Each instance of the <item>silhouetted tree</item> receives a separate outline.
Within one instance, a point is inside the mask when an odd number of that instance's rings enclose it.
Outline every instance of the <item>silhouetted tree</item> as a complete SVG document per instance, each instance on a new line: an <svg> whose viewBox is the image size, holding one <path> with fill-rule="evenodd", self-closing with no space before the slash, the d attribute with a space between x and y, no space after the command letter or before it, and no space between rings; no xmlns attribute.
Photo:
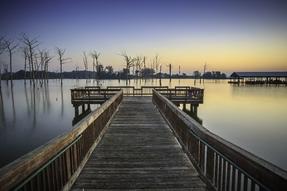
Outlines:
<svg viewBox="0 0 287 191"><path fill-rule="evenodd" d="M135 59L129 56L125 53L122 53L121 56L123 56L125 61L126 66L125 71L126 69L125 73L126 71L126 80L128 80L128 77L130 72L130 68L133 66Z"/></svg>
<svg viewBox="0 0 287 191"><path fill-rule="evenodd" d="M113 67L109 65L110 66L106 66L105 69L108 74L108 75L112 75L113 73Z"/></svg>
<svg viewBox="0 0 287 191"><path fill-rule="evenodd" d="M57 53L60 66L60 74L61 84L62 86L63 72L63 64L64 64L70 59L68 58L64 58L64 53L65 55L66 50L58 47L56 47L56 51Z"/></svg>
<svg viewBox="0 0 287 191"><path fill-rule="evenodd" d="M85 72L85 78L87 78L86 73L87 75L88 66L88 62L86 52L83 52L83 61Z"/></svg>
<svg viewBox="0 0 287 191"><path fill-rule="evenodd" d="M24 58L24 82L26 85L26 80L27 66L27 62L29 58L29 51L27 46L26 46L22 48L22 50Z"/></svg>
<svg viewBox="0 0 287 191"><path fill-rule="evenodd" d="M12 64L12 56L14 52L18 45L12 40L5 40L4 43L4 45L9 54L9 59L10 73L10 77L11 83L13 79Z"/></svg>
<svg viewBox="0 0 287 191"><path fill-rule="evenodd" d="M48 64L52 58L52 57L49 56L49 52L46 50L41 50L39 51L40 59L40 63L41 79L42 79L41 82L41 87L45 78L46 80L47 78L48 68Z"/></svg>
<svg viewBox="0 0 287 191"><path fill-rule="evenodd" d="M159 65L159 58L158 54L156 54L153 61L154 65L154 68L153 68L155 71L157 73Z"/></svg>
<svg viewBox="0 0 287 191"><path fill-rule="evenodd" d="M29 66L31 70L32 76L33 85L35 86L35 75L34 70L35 72L34 67L35 69L34 63L35 65L34 60L35 48L40 44L36 38L33 38L33 39L29 37L24 33L22 36L22 42L27 46L29 54L28 53L29 62Z"/></svg>
<svg viewBox="0 0 287 191"><path fill-rule="evenodd" d="M99 57L101 54L99 52L95 51L94 50L91 54L93 61L93 72L94 74L96 68L96 78L99 78L99 71L100 73L99 68L99 60L98 62Z"/></svg>

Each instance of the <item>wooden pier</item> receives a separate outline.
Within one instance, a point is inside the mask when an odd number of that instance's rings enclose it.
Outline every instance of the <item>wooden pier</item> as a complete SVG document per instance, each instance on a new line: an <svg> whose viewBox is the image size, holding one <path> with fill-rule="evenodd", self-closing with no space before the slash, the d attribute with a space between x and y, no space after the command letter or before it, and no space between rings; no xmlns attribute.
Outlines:
<svg viewBox="0 0 287 191"><path fill-rule="evenodd" d="M115 115L105 133L101 141L95 149L72 188L72 190L104 189L124 189L128 190L135 189L151 189L174 190L178 189L183 190L206 190L206 184L200 179L199 174L186 155L167 124L153 104L151 97L124 97L118 111Z"/></svg>
<svg viewBox="0 0 287 191"><path fill-rule="evenodd" d="M0 190L41 190L45 191L64 190L135 190L139 189L156 190L201 190L236 191L287 190L287 172L213 134L177 107L163 91L152 88L152 96L133 96L124 96L124 91L120 88L96 110L90 113L74 126L73 130L52 140L44 145L0 169Z"/></svg>

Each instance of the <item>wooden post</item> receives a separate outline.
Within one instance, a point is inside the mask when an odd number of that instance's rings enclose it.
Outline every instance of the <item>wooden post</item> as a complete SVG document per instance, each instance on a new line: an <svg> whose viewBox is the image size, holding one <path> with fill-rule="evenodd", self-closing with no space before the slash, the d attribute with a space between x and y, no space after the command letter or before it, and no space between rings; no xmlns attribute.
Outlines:
<svg viewBox="0 0 287 191"><path fill-rule="evenodd" d="M74 105L75 111L75 117L78 117L79 115L79 109L77 105L75 107Z"/></svg>
<svg viewBox="0 0 287 191"><path fill-rule="evenodd" d="M85 111L85 104L82 104L82 113L86 112Z"/></svg>

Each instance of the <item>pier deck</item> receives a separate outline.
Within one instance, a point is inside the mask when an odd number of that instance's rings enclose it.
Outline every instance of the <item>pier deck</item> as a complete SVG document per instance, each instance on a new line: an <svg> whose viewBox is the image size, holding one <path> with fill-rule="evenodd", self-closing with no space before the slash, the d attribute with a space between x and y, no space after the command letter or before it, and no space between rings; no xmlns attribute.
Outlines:
<svg viewBox="0 0 287 191"><path fill-rule="evenodd" d="M206 190L206 186L200 178L198 173L176 139L171 130L153 103L151 97L124 97L117 113L116 113L99 144L95 149L72 188L72 190L105 189L140 189L144 188L149 189L178 190Z"/></svg>
<svg viewBox="0 0 287 191"><path fill-rule="evenodd" d="M65 190L137 190L141 189L152 190L213 190L224 191L229 190L252 191L286 190L287 184L287 172L227 141L209 131L177 107L176 103L169 99L171 95L179 96L184 91L183 87L172 89L152 89L152 97L143 96L141 95L152 87L140 88L140 97L134 92L139 90L132 87L134 93L128 98L122 89L118 90L97 109L91 112L75 125L72 130L58 137L0 169L0 190L41 190L46 191ZM91 99L93 95L100 95L101 89L93 87L72 90L72 102L87 95ZM192 99L203 98L203 90L189 88L187 96ZM90 110L90 106L86 107L86 103L80 104L74 103L76 114L80 108L84 114ZM111 92L110 89L105 91L104 96Z"/></svg>

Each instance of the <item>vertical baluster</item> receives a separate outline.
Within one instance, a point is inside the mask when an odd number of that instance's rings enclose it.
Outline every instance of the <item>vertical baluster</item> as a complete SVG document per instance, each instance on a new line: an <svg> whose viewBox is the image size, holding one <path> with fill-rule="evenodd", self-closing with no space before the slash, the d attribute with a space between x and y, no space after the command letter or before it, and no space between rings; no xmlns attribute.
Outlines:
<svg viewBox="0 0 287 191"><path fill-rule="evenodd" d="M235 176L236 178L235 174L236 176L235 172L236 174L236 169L233 165L232 172L232 177L231 190L234 191L235 189L236 182L235 181Z"/></svg>
<svg viewBox="0 0 287 191"><path fill-rule="evenodd" d="M237 173L238 171L237 176L237 191L241 191L241 173L238 168Z"/></svg>
<svg viewBox="0 0 287 191"><path fill-rule="evenodd" d="M200 158L199 156L200 161L199 159L200 162L199 165L202 172L204 173L204 166L205 152L205 147L204 143L200 141L200 145L199 143L200 148L199 153L200 151Z"/></svg>
<svg viewBox="0 0 287 191"><path fill-rule="evenodd" d="M53 161L55 170L55 178L56 190L60 189L59 188L59 181L60 183L59 176L59 169L58 160L54 160L56 161Z"/></svg>
<svg viewBox="0 0 287 191"><path fill-rule="evenodd" d="M35 180L35 184L36 190L42 190L41 187L41 173L37 174L33 179Z"/></svg>
<svg viewBox="0 0 287 191"><path fill-rule="evenodd" d="M244 179L243 186L244 184L243 189L245 191L249 190L248 189L248 179L247 175L243 174L244 175Z"/></svg>
<svg viewBox="0 0 287 191"><path fill-rule="evenodd" d="M213 184L214 172L214 151L209 147L207 147L206 166L206 175L208 179L209 179L212 184Z"/></svg>
<svg viewBox="0 0 287 191"><path fill-rule="evenodd" d="M69 150L70 152L69 153L70 157L69 155L70 159L70 163L71 171L71 175L72 175L74 171L74 167L73 156L73 147L70 147Z"/></svg>
<svg viewBox="0 0 287 191"><path fill-rule="evenodd" d="M230 189L230 174L231 168L230 167L230 163L227 162L227 172L226 181L227 179L226 184L226 190L229 191Z"/></svg>
<svg viewBox="0 0 287 191"><path fill-rule="evenodd" d="M56 185L55 178L55 174L54 165L53 161L50 165L51 173L51 177L50 175L51 179L51 183L52 182L51 186L51 190L56 190L55 185Z"/></svg>
<svg viewBox="0 0 287 191"><path fill-rule="evenodd" d="M70 153L70 149L67 149L65 153L65 160L66 158L65 162L66 166L67 179L69 179L71 176L71 168Z"/></svg>
<svg viewBox="0 0 287 191"><path fill-rule="evenodd" d="M66 170L65 157L66 155L65 154L66 150L62 155L61 159L62 167L63 177L64 185L65 185L67 181Z"/></svg>
<svg viewBox="0 0 287 191"><path fill-rule="evenodd" d="M251 180L251 191L255 191L255 184L254 180Z"/></svg>
<svg viewBox="0 0 287 191"><path fill-rule="evenodd" d="M77 149L75 144L71 147L74 147L74 153L73 151L74 157L75 161L74 159L75 165L75 169L74 170L75 172L78 166L77 152Z"/></svg>
<svg viewBox="0 0 287 191"><path fill-rule="evenodd" d="M42 188L43 191L46 191L47 189L47 180L46 177L47 179L46 175L47 171L46 173L46 168L44 168L41 173Z"/></svg>
<svg viewBox="0 0 287 191"><path fill-rule="evenodd" d="M222 175L222 159L220 155L219 158L219 170L218 174L219 172L218 177L218 190L220 191L222 188L222 181L221 183Z"/></svg>
<svg viewBox="0 0 287 191"><path fill-rule="evenodd" d="M60 188L62 188L64 184L63 168L62 159L62 155L57 159L55 160L57 160L59 165L58 169L60 170L58 170L59 176Z"/></svg>
<svg viewBox="0 0 287 191"><path fill-rule="evenodd" d="M215 166L214 170L215 168L214 175L214 184L217 189L218 185L218 170L219 172L218 167L218 162L219 162L218 158L218 154L216 152L215 154Z"/></svg>
<svg viewBox="0 0 287 191"><path fill-rule="evenodd" d="M223 167L222 178L222 187L223 191L227 190L226 189L226 162L224 158L223 159L223 165L222 169Z"/></svg>
<svg viewBox="0 0 287 191"><path fill-rule="evenodd" d="M47 191L51 190L50 187L51 183L50 178L50 168L49 170L50 165L49 165L45 168L45 172L46 186L46 190L49 190Z"/></svg>

